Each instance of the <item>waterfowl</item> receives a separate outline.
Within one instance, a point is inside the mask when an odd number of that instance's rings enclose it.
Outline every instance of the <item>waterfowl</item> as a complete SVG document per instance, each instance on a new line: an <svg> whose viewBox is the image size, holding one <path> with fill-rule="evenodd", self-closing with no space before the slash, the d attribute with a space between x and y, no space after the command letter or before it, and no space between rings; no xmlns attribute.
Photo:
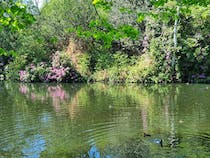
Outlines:
<svg viewBox="0 0 210 158"><path fill-rule="evenodd" d="M153 143L158 144L162 147L163 147L163 140L161 139L156 138L148 140ZM144 133L144 137L151 137L151 135L146 133Z"/></svg>
<svg viewBox="0 0 210 158"><path fill-rule="evenodd" d="M163 147L163 140L161 139L152 139L151 142L158 144L160 144L161 147Z"/></svg>
<svg viewBox="0 0 210 158"><path fill-rule="evenodd" d="M151 137L151 135L146 133L144 133L144 137Z"/></svg>

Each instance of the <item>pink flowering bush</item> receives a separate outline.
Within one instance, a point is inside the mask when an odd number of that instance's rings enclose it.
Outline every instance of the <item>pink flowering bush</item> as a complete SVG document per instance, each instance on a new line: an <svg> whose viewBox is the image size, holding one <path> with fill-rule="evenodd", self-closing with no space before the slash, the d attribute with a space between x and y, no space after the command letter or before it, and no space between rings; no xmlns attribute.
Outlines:
<svg viewBox="0 0 210 158"><path fill-rule="evenodd" d="M71 64L70 59L64 52L59 52L57 51L54 55L53 53L52 60L51 59L50 63L42 62L36 64L32 63L31 64L26 66L25 69L26 70L21 70L19 74L19 80L23 82L74 82L81 81L81 75L78 73L76 71Z"/></svg>
<svg viewBox="0 0 210 158"><path fill-rule="evenodd" d="M41 62L36 64L33 64L33 63L25 67L25 70L21 70L19 74L20 76L20 81L27 82L35 82L44 81L46 77L49 70L48 66L45 62Z"/></svg>
<svg viewBox="0 0 210 158"><path fill-rule="evenodd" d="M49 82L77 82L81 80L81 77L79 73L78 73L73 69L69 67L65 67L65 68L61 66L62 67L51 67L48 74L47 75L46 80Z"/></svg>
<svg viewBox="0 0 210 158"><path fill-rule="evenodd" d="M76 72L71 63L71 60L69 55L66 55L68 54L64 52L60 52L58 51L53 54L51 63L51 67L49 67L49 71L46 77L46 81L53 82L74 82L79 81L80 75Z"/></svg>
<svg viewBox="0 0 210 158"><path fill-rule="evenodd" d="M69 71L70 69L69 67L63 68L65 67L57 67L59 68L55 67L51 67L49 73L47 74L47 78L45 78L49 81L53 81L60 82L71 72Z"/></svg>

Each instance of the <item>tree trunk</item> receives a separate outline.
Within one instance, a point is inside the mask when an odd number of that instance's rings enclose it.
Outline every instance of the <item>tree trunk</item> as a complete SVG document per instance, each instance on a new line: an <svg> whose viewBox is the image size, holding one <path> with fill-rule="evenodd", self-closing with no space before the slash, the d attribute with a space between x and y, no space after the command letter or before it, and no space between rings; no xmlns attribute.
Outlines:
<svg viewBox="0 0 210 158"><path fill-rule="evenodd" d="M178 21L180 12L180 8L181 7L177 6L177 14L175 19L174 28L174 48L178 47L177 46L177 33Z"/></svg>
<svg viewBox="0 0 210 158"><path fill-rule="evenodd" d="M172 68L174 72L175 70L175 65L176 59L176 55L177 41L177 37L178 27L178 23L180 11L180 6L177 6L177 13L175 19L174 26L173 37L174 47L174 51L172 57Z"/></svg>

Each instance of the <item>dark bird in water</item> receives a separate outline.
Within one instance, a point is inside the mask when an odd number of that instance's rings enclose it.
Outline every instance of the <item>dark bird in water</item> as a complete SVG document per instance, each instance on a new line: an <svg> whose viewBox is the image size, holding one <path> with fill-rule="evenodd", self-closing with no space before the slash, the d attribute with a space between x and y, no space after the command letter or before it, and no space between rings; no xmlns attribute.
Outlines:
<svg viewBox="0 0 210 158"><path fill-rule="evenodd" d="M160 144L161 147L163 147L163 140L161 139L154 139L150 141L157 144Z"/></svg>
<svg viewBox="0 0 210 158"><path fill-rule="evenodd" d="M149 141L153 143L158 144L162 147L163 147L163 141L164 140L160 139L154 138L156 139L150 139ZM151 137L151 135L146 133L144 133L144 137Z"/></svg>
<svg viewBox="0 0 210 158"><path fill-rule="evenodd" d="M151 137L151 135L146 133L144 133L144 137Z"/></svg>

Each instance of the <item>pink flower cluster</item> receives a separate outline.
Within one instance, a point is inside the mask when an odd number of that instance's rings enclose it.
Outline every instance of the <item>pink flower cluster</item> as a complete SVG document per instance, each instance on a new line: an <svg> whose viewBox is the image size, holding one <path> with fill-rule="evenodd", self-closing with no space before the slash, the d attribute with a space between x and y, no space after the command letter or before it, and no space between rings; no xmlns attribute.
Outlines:
<svg viewBox="0 0 210 158"><path fill-rule="evenodd" d="M69 67L63 68L65 67L55 68L57 67L53 67L49 69L51 70L50 71L47 76L47 80L51 80L61 82L59 81L63 81L62 80L68 73L70 69Z"/></svg>
<svg viewBox="0 0 210 158"><path fill-rule="evenodd" d="M33 64L30 64L29 68L30 66L30 70L31 68L32 70L36 68L37 67Z"/></svg>
<svg viewBox="0 0 210 158"><path fill-rule="evenodd" d="M28 72L24 70L20 70L19 75L20 79L19 77L20 81L25 82L27 81L29 74Z"/></svg>

